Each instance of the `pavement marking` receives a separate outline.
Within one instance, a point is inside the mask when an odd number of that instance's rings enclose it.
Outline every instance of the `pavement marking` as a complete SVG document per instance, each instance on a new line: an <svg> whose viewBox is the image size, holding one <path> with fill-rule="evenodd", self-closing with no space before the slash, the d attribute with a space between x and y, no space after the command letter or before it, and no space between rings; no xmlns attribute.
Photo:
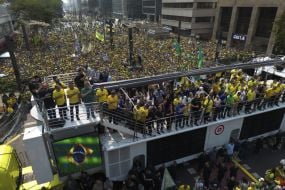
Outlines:
<svg viewBox="0 0 285 190"><path fill-rule="evenodd" d="M260 178L260 175L255 172L251 174L253 175L253 176L258 179Z"/></svg>
<svg viewBox="0 0 285 190"><path fill-rule="evenodd" d="M196 170L194 168L190 168L186 170L192 175L197 174Z"/></svg>
<svg viewBox="0 0 285 190"><path fill-rule="evenodd" d="M7 141L7 143L4 143L8 145L9 145L15 141L20 137L22 136L22 134L18 134L18 135L11 139L12 140Z"/></svg>
<svg viewBox="0 0 285 190"><path fill-rule="evenodd" d="M252 169L246 164L243 164L243 167L248 170Z"/></svg>
<svg viewBox="0 0 285 190"><path fill-rule="evenodd" d="M257 178L254 177L256 176L254 176L248 171L239 163L234 159L231 161L236 164L243 173L249 177L252 181L257 183L258 182Z"/></svg>

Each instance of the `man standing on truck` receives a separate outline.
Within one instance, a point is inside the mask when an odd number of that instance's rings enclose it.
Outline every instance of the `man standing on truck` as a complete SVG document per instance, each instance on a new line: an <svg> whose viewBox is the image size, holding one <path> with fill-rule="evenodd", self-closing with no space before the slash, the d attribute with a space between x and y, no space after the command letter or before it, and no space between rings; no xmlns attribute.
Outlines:
<svg viewBox="0 0 285 190"><path fill-rule="evenodd" d="M74 106L76 111L76 116L77 120L80 120L79 116L79 112L80 96L80 92L78 88L74 86L74 82L70 82L69 85L69 86L66 92L67 96L69 99L70 107L70 111L71 121L74 121Z"/></svg>
<svg viewBox="0 0 285 190"><path fill-rule="evenodd" d="M54 90L52 96L59 110L60 118L68 120L67 115L66 110L67 112L66 104L66 100L64 88L63 90L60 85L56 85Z"/></svg>

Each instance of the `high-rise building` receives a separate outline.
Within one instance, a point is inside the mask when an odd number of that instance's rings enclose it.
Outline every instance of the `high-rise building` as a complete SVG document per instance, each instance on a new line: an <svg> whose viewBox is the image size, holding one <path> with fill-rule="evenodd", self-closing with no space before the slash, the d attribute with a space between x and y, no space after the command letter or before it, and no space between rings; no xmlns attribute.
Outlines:
<svg viewBox="0 0 285 190"><path fill-rule="evenodd" d="M284 12L285 8L285 1L283 0L218 0L217 5L215 20L212 38L213 39L221 38L225 40L228 47L246 48L247 49L254 50L258 52L267 52L267 54L271 54L273 50L275 41L275 36L274 29L276 22L281 16Z"/></svg>
<svg viewBox="0 0 285 190"><path fill-rule="evenodd" d="M212 32L216 7L216 0L162 0L162 16L161 23L170 27L172 27L173 31L175 32L179 30L179 22L181 22L181 26L180 33L185 35L189 35L193 34L198 35L203 38L210 38Z"/></svg>
<svg viewBox="0 0 285 190"><path fill-rule="evenodd" d="M151 21L158 21L160 20L161 12L162 0L142 0L142 12L145 17Z"/></svg>
<svg viewBox="0 0 285 190"><path fill-rule="evenodd" d="M126 18L137 19L141 19L142 17L142 0L112 0L112 15L118 18L123 18L128 19Z"/></svg>

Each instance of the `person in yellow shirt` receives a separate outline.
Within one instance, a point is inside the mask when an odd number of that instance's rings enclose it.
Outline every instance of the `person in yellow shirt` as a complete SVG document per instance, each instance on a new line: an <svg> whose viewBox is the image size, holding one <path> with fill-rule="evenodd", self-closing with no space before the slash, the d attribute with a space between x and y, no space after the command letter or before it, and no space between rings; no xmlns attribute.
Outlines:
<svg viewBox="0 0 285 190"><path fill-rule="evenodd" d="M117 125L118 124L117 121L116 116L115 118L117 107L118 109L118 104L119 100L118 96L114 90L113 90L109 96L108 95L107 100L108 110L112 113L109 116L109 122L111 123L113 119L113 123Z"/></svg>
<svg viewBox="0 0 285 190"><path fill-rule="evenodd" d="M220 83L219 80L216 80L214 84L212 85L212 89L214 93L214 97L215 96L221 91Z"/></svg>
<svg viewBox="0 0 285 190"><path fill-rule="evenodd" d="M190 185L183 185L183 184L179 186L178 189L179 190L190 190Z"/></svg>
<svg viewBox="0 0 285 190"><path fill-rule="evenodd" d="M184 107L183 108L183 124L181 125L185 126L185 124L188 128L190 126L189 123L190 115L191 107L191 103L187 101Z"/></svg>
<svg viewBox="0 0 285 190"><path fill-rule="evenodd" d="M74 119L74 106L76 111L76 116L77 120L80 120L79 116L79 112L80 96L80 92L78 88L76 86L75 88L74 82L70 82L69 85L69 86L66 92L67 98L69 99L70 109L70 113L71 121L75 120Z"/></svg>
<svg viewBox="0 0 285 190"><path fill-rule="evenodd" d="M64 83L60 81L60 80L57 76L53 76L53 82L52 87L54 90L56 85L62 86L61 87L61 88L66 89L67 87Z"/></svg>
<svg viewBox="0 0 285 190"><path fill-rule="evenodd" d="M66 110L67 112L66 103L65 92L61 87L60 85L56 85L54 90L52 96L59 110L59 114L62 119L66 119L67 121L67 115Z"/></svg>
<svg viewBox="0 0 285 190"><path fill-rule="evenodd" d="M139 110L140 120L140 121L143 125L144 135L147 131L145 124L147 120L149 113L148 105L143 105L145 106L141 106ZM148 134L151 135L152 131L151 125L149 128L148 126Z"/></svg>
<svg viewBox="0 0 285 190"><path fill-rule="evenodd" d="M106 89L102 87L100 87L100 88L96 90L96 96L98 97L98 101L99 103L103 103L107 101L108 96L108 92L107 89Z"/></svg>
<svg viewBox="0 0 285 190"><path fill-rule="evenodd" d="M233 97L234 101L233 110L233 114L234 116L238 114L239 116L240 112L240 111L242 107L240 107L241 97L240 98L241 93L239 90Z"/></svg>
<svg viewBox="0 0 285 190"><path fill-rule="evenodd" d="M18 106L17 99L14 93L10 93L8 98L7 101L7 105L11 107L12 108L14 109L12 110L17 110Z"/></svg>
<svg viewBox="0 0 285 190"><path fill-rule="evenodd" d="M204 116L204 123L207 124L210 118L210 114L212 113L213 109L214 102L213 101L212 97L208 95L203 102Z"/></svg>
<svg viewBox="0 0 285 190"><path fill-rule="evenodd" d="M274 104L277 106L279 106L279 102L282 92L282 90L281 83L276 83L276 87L272 89L274 90L274 94L275 95L274 98Z"/></svg>
<svg viewBox="0 0 285 190"><path fill-rule="evenodd" d="M274 91L272 87L268 87L265 92L265 105L264 105L265 107L267 103L267 107L272 107L273 105L272 98L274 95Z"/></svg>
<svg viewBox="0 0 285 190"><path fill-rule="evenodd" d="M246 99L247 101L245 107L245 113L251 113L252 111L252 109L251 108L256 96L256 94L254 90L255 89L250 88L247 93L246 95Z"/></svg>
<svg viewBox="0 0 285 190"><path fill-rule="evenodd" d="M173 105L174 107L178 105L180 102L181 104L181 98L177 95L176 95L173 101Z"/></svg>

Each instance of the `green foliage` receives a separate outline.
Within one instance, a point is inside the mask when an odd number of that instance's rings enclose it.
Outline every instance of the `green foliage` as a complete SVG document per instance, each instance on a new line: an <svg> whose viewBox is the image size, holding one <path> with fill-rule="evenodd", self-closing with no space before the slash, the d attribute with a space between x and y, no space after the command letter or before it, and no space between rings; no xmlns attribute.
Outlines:
<svg viewBox="0 0 285 190"><path fill-rule="evenodd" d="M24 13L24 19L31 20L36 20L51 23L54 18L62 17L63 11L62 6L63 4L61 0L12 0L11 5L11 9L16 13Z"/></svg>
<svg viewBox="0 0 285 190"><path fill-rule="evenodd" d="M280 54L284 55L285 53L285 10L283 14L281 17L280 17L276 24L276 28L274 30L276 36L276 40L274 49L274 53L276 54Z"/></svg>

